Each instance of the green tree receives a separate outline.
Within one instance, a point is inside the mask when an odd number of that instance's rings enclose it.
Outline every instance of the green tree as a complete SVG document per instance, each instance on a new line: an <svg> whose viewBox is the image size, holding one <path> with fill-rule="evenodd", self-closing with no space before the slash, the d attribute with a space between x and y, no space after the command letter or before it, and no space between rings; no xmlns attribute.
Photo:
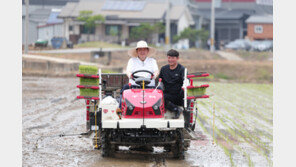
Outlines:
<svg viewBox="0 0 296 167"><path fill-rule="evenodd" d="M117 36L119 32L118 31L114 29L110 29L110 35L113 36Z"/></svg>
<svg viewBox="0 0 296 167"><path fill-rule="evenodd" d="M111 27L110 30L110 32L109 32L111 36L112 36L116 37L117 35L117 42L119 43L120 42L120 38L121 34L119 31L118 26L117 28L115 27Z"/></svg>
<svg viewBox="0 0 296 167"><path fill-rule="evenodd" d="M156 33L161 34L165 32L165 27L163 23L159 22L157 24L156 22L153 26L153 31Z"/></svg>
<svg viewBox="0 0 296 167"><path fill-rule="evenodd" d="M177 40L185 39L189 39L190 42L195 42L197 38L198 32L196 29L193 29L189 27L187 28L186 28L179 34L181 35L175 35L173 38L173 42L175 43L179 41Z"/></svg>
<svg viewBox="0 0 296 167"><path fill-rule="evenodd" d="M185 39L189 39L189 41L192 45L197 39L199 39L203 42L201 43L206 43L209 35L209 32L207 30L201 29L199 30L193 29L189 27L187 28L186 28L179 34L181 35L175 35L173 38L173 43L175 43L179 41L177 40Z"/></svg>
<svg viewBox="0 0 296 167"><path fill-rule="evenodd" d="M202 28L203 29L197 30L197 35L199 40L201 40L203 48L204 47L206 47L207 41L209 37L209 31L206 30Z"/></svg>
<svg viewBox="0 0 296 167"><path fill-rule="evenodd" d="M93 15L93 12L92 11L88 11L84 10L85 11L80 11L80 13L78 17L77 16L77 20L82 21L84 22L84 26L87 30L88 34L88 42L89 40L89 36L92 29L95 28L97 20L98 21L104 22L105 20L104 16L100 15Z"/></svg>
<svg viewBox="0 0 296 167"><path fill-rule="evenodd" d="M144 40L148 42L149 44L151 41L153 32L154 33L159 33L157 34L163 33L165 32L165 28L163 24L163 23L160 23L160 22L153 25L152 25L148 23L142 23L138 26L131 29L130 39L135 40Z"/></svg>

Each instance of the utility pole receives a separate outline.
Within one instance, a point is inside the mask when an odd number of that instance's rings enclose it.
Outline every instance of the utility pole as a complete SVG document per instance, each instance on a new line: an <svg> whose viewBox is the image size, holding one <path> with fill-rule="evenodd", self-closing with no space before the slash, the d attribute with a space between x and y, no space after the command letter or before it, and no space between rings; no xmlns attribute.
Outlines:
<svg viewBox="0 0 296 167"><path fill-rule="evenodd" d="M28 52L28 34L29 20L29 0L25 0L26 8L25 24L25 48L24 53L27 54Z"/></svg>
<svg viewBox="0 0 296 167"><path fill-rule="evenodd" d="M212 0L211 7L211 40L210 51L213 53L215 50L214 46L215 38L215 0Z"/></svg>
<svg viewBox="0 0 296 167"><path fill-rule="evenodd" d="M165 50L168 51L170 47L170 4L169 0L166 0L167 5L166 16L166 24L165 39Z"/></svg>

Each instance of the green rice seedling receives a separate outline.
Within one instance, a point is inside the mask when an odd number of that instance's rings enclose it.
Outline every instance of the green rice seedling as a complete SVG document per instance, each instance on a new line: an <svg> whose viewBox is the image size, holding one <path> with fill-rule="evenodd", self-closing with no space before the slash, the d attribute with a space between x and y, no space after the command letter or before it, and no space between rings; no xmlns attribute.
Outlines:
<svg viewBox="0 0 296 167"><path fill-rule="evenodd" d="M99 94L99 90L97 89L93 89L83 88L81 89L80 90L80 95L83 96L98 96Z"/></svg>
<svg viewBox="0 0 296 167"><path fill-rule="evenodd" d="M200 96L205 95L206 91L206 87L202 87L198 88L188 89L187 92L188 96Z"/></svg>
<svg viewBox="0 0 296 167"><path fill-rule="evenodd" d="M215 121L218 126L215 127L215 134L221 137L235 148L236 153L242 154L246 159L246 165L252 166L256 166L256 161L253 162L253 153L255 152L259 156L266 159L266 166L272 166L272 145L268 145L273 142L272 133L272 120L273 116L272 103L272 85L260 84L239 84L211 83L207 93L214 93L216 96L210 100L215 102L217 110L216 109L217 115ZM198 122L199 126L211 127L211 118L205 117L212 114L212 103L208 103L207 101L198 101L200 108L198 118L203 118L207 120L204 122ZM223 136L224 131L219 131L216 127L220 127L228 133L230 138ZM250 154L244 151L245 148L239 144L242 143L249 148ZM194 83L195 86L206 83L200 82ZM211 131L209 131L208 134L211 135ZM225 149L226 155L228 150ZM229 93L230 89L232 93Z"/></svg>
<svg viewBox="0 0 296 167"><path fill-rule="evenodd" d="M241 135L239 134L235 135L235 133L233 129L231 129L228 125L227 126L223 120L220 120L222 125L227 128L229 133L233 136L237 136L237 138L240 138L247 142L249 145L253 147L256 152L264 156L268 162L268 163L272 163L272 162L263 151L262 148L262 144L260 140L259 140L257 136L254 136L251 134L246 130L239 124L235 121L232 120L227 116L223 114L219 116L221 116L225 118L227 118L227 120L233 123L236 127L240 129ZM225 106L223 107L226 107L228 111L234 110L229 108ZM216 101L217 106L220 103ZM219 119L219 117L216 118ZM240 150L242 149L240 148L239 148ZM200 115L201 117L201 112Z"/></svg>
<svg viewBox="0 0 296 167"><path fill-rule="evenodd" d="M196 86L200 85L200 83L204 82L208 82L214 79L214 75L210 75L206 77L192 78L191 78L193 81L193 85Z"/></svg>
<svg viewBox="0 0 296 167"><path fill-rule="evenodd" d="M79 67L79 73L82 74L89 74L96 75L98 72L98 67L95 66L81 65Z"/></svg>
<svg viewBox="0 0 296 167"><path fill-rule="evenodd" d="M216 135L222 139L232 146L234 149L241 153L246 157L247 157L248 162L249 166L254 166L253 161L252 163L251 158L249 154L248 154L241 148L232 141L229 137L232 136L231 138L235 138L237 139L239 138L233 136L237 136L232 132L233 130L228 128L231 128L223 122L220 118L221 117L217 117L218 120L222 122L219 123L222 123L223 127L224 127L228 130L225 130L230 134L228 135L224 134L223 132L219 130L215 125L214 130ZM219 142L214 138L215 142L216 143L223 148L224 152L229 156L232 166L235 166L232 160L231 156L232 156L228 148L223 145L223 144ZM211 119L201 113L199 113L199 118L196 120L200 121L200 119L204 119L209 120L199 126L203 127L206 124L210 124L209 119ZM210 130L206 130L206 134L207 132L210 136L212 134L208 131ZM210 110L209 112L211 112Z"/></svg>
<svg viewBox="0 0 296 167"><path fill-rule="evenodd" d="M224 151L227 156L228 156L231 163L231 166L235 166L233 160L231 153L224 145L217 141L217 139L213 137L214 142L220 146ZM205 132L210 135L213 135L209 132L211 131L205 127L204 124L203 122L202 124L202 120L206 118L203 118L207 116L204 116L200 115L198 119L197 118L198 123L203 130ZM216 127L213 129L217 135L217 137L222 137L221 134L220 132L219 134L219 131ZM225 140L225 136L224 139L227 143L228 142L230 141Z"/></svg>
<svg viewBox="0 0 296 167"><path fill-rule="evenodd" d="M118 73L116 71L105 69L106 70L102 70L102 73Z"/></svg>
<svg viewBox="0 0 296 167"><path fill-rule="evenodd" d="M98 86L99 84L99 79L89 78L80 78L80 85L85 85Z"/></svg>

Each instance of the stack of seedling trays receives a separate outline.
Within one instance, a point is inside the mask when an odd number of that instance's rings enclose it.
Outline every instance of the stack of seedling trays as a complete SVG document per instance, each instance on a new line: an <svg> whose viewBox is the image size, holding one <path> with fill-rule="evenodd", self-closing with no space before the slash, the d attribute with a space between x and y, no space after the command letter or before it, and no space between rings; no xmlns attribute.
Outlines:
<svg viewBox="0 0 296 167"><path fill-rule="evenodd" d="M75 75L80 78L80 84L76 87L80 89L80 95L76 97L79 99L90 99L99 100L99 83L98 68L95 66L80 65L79 68L79 74Z"/></svg>
<svg viewBox="0 0 296 167"><path fill-rule="evenodd" d="M206 89L210 86L207 84L200 85L198 86L194 86L193 83L193 79L204 77L208 77L209 75L208 73L204 72L197 72L199 73L195 73L187 75L187 77L190 81L190 85L188 86L187 87L187 99L192 99L205 98L209 98L209 95L206 95Z"/></svg>

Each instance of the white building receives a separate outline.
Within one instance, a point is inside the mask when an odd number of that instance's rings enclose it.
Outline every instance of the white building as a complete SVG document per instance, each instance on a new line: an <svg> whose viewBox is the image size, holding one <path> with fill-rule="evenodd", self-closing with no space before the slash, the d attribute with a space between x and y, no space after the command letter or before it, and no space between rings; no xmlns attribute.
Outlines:
<svg viewBox="0 0 296 167"><path fill-rule="evenodd" d="M52 9L51 13L50 14L46 23L47 24L41 25L40 25L36 28L38 28L38 38L40 39L47 40L49 41L49 45L51 45L51 39L54 37L63 37L64 33L63 25L63 21L62 19L58 19L57 17L59 14L61 10L57 9Z"/></svg>
<svg viewBox="0 0 296 167"><path fill-rule="evenodd" d="M39 37L38 30L37 26L45 25L50 15L52 9L60 9L68 2L77 2L80 0L29 0L29 8L28 6L29 14L29 19L28 36L28 40L29 44L32 44L36 42ZM26 9L25 0L22 0L22 44L25 44L25 25Z"/></svg>
<svg viewBox="0 0 296 167"><path fill-rule="evenodd" d="M84 0L79 2L68 2L61 12L58 17L64 19L64 37L73 42L73 43L77 43L78 39L87 41L88 35L84 30L83 23L76 20L79 15L80 11L86 10L93 11L94 16L98 14L105 16L105 22L96 26L89 37L89 41L100 41L115 42L128 39L132 28L139 25L142 23L150 23L152 24L160 22L165 24L166 12L166 5L165 1L161 2L153 1L139 1L125 0L127 1L100 0L96 1L92 0ZM171 38L186 28L195 24L189 11L185 5L172 5L170 14L171 28ZM164 40L164 33L162 34L153 34L152 43L156 43ZM118 36L111 35L110 30L117 32Z"/></svg>

